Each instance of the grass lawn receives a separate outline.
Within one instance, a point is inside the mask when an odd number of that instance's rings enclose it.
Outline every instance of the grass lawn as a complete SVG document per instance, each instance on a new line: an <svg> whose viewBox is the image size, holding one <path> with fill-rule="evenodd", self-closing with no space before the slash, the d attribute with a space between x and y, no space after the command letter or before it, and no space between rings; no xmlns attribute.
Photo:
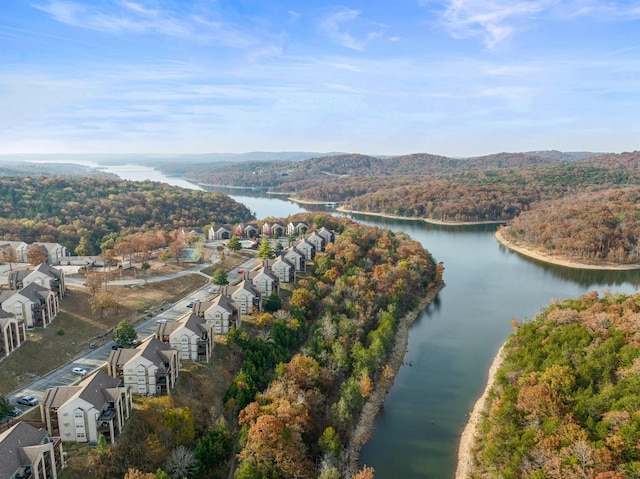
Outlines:
<svg viewBox="0 0 640 479"><path fill-rule="evenodd" d="M92 313L88 301L89 296L81 289L69 289L67 294L61 301L61 311L47 328L38 328L27 331L27 341L11 355L0 363L0 395L5 395L30 383L35 379L64 364L89 349L89 343L94 342L99 344L110 340L110 332L123 318L135 323L146 318L149 310L157 311L186 296L206 283L206 278L196 274L192 274L171 280L131 288L119 286L109 286L109 290L115 294L119 302L118 312L111 310L105 311L101 320L98 313Z"/></svg>

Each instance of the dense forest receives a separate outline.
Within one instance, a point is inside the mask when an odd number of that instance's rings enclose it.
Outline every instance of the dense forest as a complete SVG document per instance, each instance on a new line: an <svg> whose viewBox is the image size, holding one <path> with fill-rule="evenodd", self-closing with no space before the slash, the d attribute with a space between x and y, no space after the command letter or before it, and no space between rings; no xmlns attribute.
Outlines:
<svg viewBox="0 0 640 479"><path fill-rule="evenodd" d="M615 263L619 264L640 263L640 257L640 186L616 190L607 190L595 193L566 196L558 200L541 203L529 211L524 212L513 220L511 224L502 231L506 239L531 245L537 245L547 253L558 255L582 263Z"/></svg>
<svg viewBox="0 0 640 479"><path fill-rule="evenodd" d="M324 226L337 232L336 241L316 257L312 271L302 277L287 295L288 299L281 309L256 314L251 322L232 332L227 339L230 348L241 361L238 373L225 394L225 410L219 415L211 415L211 399L201 392L208 387L189 378L189 373L182 373L180 381L190 383L188 399L178 394L171 400L149 400L149 406L134 415L126 432L108 454L93 453L91 464L82 470L97 478L122 477L131 468L152 473L165 466L176 450L188 451L190 458L190 478L229 477L229 468L235 469L234 479L336 479L343 477L344 449L348 444L361 408L377 384L392 380L394 374L385 364L395 340L395 332L399 319L441 279L441 270L421 244L404 234L358 224L344 217L338 218L323 214L294 216L315 227ZM372 478L369 471L355 477ZM128 477L149 477L129 472Z"/></svg>
<svg viewBox="0 0 640 479"><path fill-rule="evenodd" d="M27 242L59 242L74 251L81 242L88 248L88 254L99 253L104 242L132 233L155 229L166 231L174 230L180 227L200 227L214 223L234 223L252 219L252 214L246 207L223 194L183 189L156 182L137 182L89 178L77 179L62 178L0 177L0 238L7 240L19 240Z"/></svg>
<svg viewBox="0 0 640 479"><path fill-rule="evenodd" d="M613 154L542 152L502 153L480 157L459 159L425 154L417 154L386 158L352 154L337 155L294 162L250 162L208 170L204 168L197 174L200 181L216 184L260 188L279 193L285 193L304 201L339 202L344 209L453 223L474 222L514 222L507 232L525 247L545 250L579 262L638 263L636 211L631 193L617 193L640 185L640 152ZM614 219L609 218L597 205L603 201L609 203ZM578 204L584 209L579 213L575 212Z"/></svg>
<svg viewBox="0 0 640 479"><path fill-rule="evenodd" d="M489 391L484 418L479 427L475 455L477 465L474 478L489 477L543 479L593 478L598 479L632 479L640 476L640 332L638 328L640 317L640 295L605 294L601 299L595 291L584 296L550 305L532 320L519 324L514 321L515 330L505 345L503 362L497 373L493 388Z"/></svg>

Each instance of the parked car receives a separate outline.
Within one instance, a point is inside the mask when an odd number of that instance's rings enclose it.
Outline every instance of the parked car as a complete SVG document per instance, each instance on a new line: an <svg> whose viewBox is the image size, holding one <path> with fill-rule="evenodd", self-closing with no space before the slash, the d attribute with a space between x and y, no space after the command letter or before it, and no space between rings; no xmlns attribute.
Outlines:
<svg viewBox="0 0 640 479"><path fill-rule="evenodd" d="M38 404L38 400L35 397L31 396L22 396L17 399L17 403L20 404L30 406L34 406Z"/></svg>
<svg viewBox="0 0 640 479"><path fill-rule="evenodd" d="M84 376L87 374L87 370L83 368L78 367L74 367L73 369L72 367L72 373L77 375Z"/></svg>
<svg viewBox="0 0 640 479"><path fill-rule="evenodd" d="M12 411L9 414L14 417L16 417L22 414L23 410L17 407L14 407Z"/></svg>
<svg viewBox="0 0 640 479"><path fill-rule="evenodd" d="M113 350L117 350L122 348L124 347L120 344L116 343L111 346L112 351Z"/></svg>

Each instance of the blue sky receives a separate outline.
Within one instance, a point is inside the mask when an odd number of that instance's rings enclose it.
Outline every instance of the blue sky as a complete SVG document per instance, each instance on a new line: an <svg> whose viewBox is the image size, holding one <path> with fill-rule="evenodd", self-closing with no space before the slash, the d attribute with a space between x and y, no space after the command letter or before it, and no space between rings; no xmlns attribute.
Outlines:
<svg viewBox="0 0 640 479"><path fill-rule="evenodd" d="M339 151L375 154L433 153L449 156L472 156L498 152L547 149L619 152L636 150L640 133L640 1L555 0L396 0L378 1L192 0L3 0L0 4L0 153L188 153L270 151Z"/></svg>

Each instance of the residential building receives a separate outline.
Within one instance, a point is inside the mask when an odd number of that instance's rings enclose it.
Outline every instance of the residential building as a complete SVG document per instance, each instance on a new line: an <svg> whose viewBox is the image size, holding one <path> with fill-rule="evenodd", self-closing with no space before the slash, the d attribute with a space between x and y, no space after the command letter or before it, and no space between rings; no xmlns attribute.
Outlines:
<svg viewBox="0 0 640 479"><path fill-rule="evenodd" d="M293 264L297 272L306 271L306 255L295 247L293 246L284 251L283 255L286 260Z"/></svg>
<svg viewBox="0 0 640 479"><path fill-rule="evenodd" d="M23 263L27 263L26 252L28 244L22 241L12 241L0 240L0 250L5 250L10 247L14 250L16 259L15 262Z"/></svg>
<svg viewBox="0 0 640 479"><path fill-rule="evenodd" d="M279 256L274 260L269 262L272 273L277 277L280 282L287 283L294 282L295 276L295 266L285 258L283 256Z"/></svg>
<svg viewBox="0 0 640 479"><path fill-rule="evenodd" d="M0 479L15 479L21 478L38 479L57 479L65 465L62 446L62 442L59 437L51 437L46 429L38 429L23 421L19 421L8 429L0 434Z"/></svg>
<svg viewBox="0 0 640 479"><path fill-rule="evenodd" d="M306 240L314 246L316 252L320 252L324 251L326 244L325 239L316 232L313 232L307 236Z"/></svg>
<svg viewBox="0 0 640 479"><path fill-rule="evenodd" d="M66 292L66 288L64 274L62 270L52 267L45 263L41 263L36 269L31 271L28 275L23 278L22 282L25 287L32 283L35 283L49 289L61 297L65 296Z"/></svg>
<svg viewBox="0 0 640 479"><path fill-rule="evenodd" d="M261 293L262 297L269 297L274 292L279 295L279 280L264 262L262 267L256 271L252 272L251 281L254 287Z"/></svg>
<svg viewBox="0 0 640 479"><path fill-rule="evenodd" d="M231 238L232 234L232 230L229 226L219 225L220 226L215 226L209 229L208 236L209 240L227 240Z"/></svg>
<svg viewBox="0 0 640 479"><path fill-rule="evenodd" d="M194 304L194 312L204 319L209 323L213 325L214 334L226 335L233 327L240 327L241 323L240 315L237 306L227 294L223 293L217 296L211 301L202 302Z"/></svg>
<svg viewBox="0 0 640 479"><path fill-rule="evenodd" d="M57 243L34 243L41 247L46 254L48 259L48 263L52 265L59 265L66 258L70 256L70 254L67 248Z"/></svg>
<svg viewBox="0 0 640 479"><path fill-rule="evenodd" d="M316 233L325 239L325 249L328 244L335 242L335 237L334 233L323 226Z"/></svg>
<svg viewBox="0 0 640 479"><path fill-rule="evenodd" d="M306 223L297 221L293 221L288 223L287 228L287 235L300 236L304 234L310 228Z"/></svg>
<svg viewBox="0 0 640 479"><path fill-rule="evenodd" d="M38 327L47 327L55 317L59 310L59 300L55 293L48 289L34 283L32 283L17 291L8 291L0 293L0 305L4 311L14 314L18 320L24 320L27 328Z"/></svg>
<svg viewBox="0 0 640 479"><path fill-rule="evenodd" d="M305 239L303 239L293 244L297 249L304 254L307 260L311 261L315 258L316 249L314 245Z"/></svg>
<svg viewBox="0 0 640 479"><path fill-rule="evenodd" d="M133 393L149 395L170 395L178 376L180 363L178 352L169 345L153 337L143 342L133 349L123 348L111 351L108 361L108 374L123 380L124 386L130 388Z"/></svg>
<svg viewBox="0 0 640 479"><path fill-rule="evenodd" d="M265 222L262 227L262 234L267 236L278 237L284 237L286 233L286 229L284 225L280 222Z"/></svg>
<svg viewBox="0 0 640 479"><path fill-rule="evenodd" d="M213 351L214 343L214 326L192 312L190 312L175 321L169 321L158 323L156 331L156 338L165 343L169 344L173 350L178 351L181 360L190 360L194 362L208 362Z"/></svg>
<svg viewBox="0 0 640 479"><path fill-rule="evenodd" d="M18 320L15 315L0 309L0 360L10 354L22 344L26 339L26 330L24 320Z"/></svg>
<svg viewBox="0 0 640 479"><path fill-rule="evenodd" d="M236 306L240 314L250 314L253 307L259 311L262 311L262 295L253 285L251 281L245 278L233 288L229 296Z"/></svg>
<svg viewBox="0 0 640 479"><path fill-rule="evenodd" d="M100 370L73 386L60 386L47 389L40 405L41 420L45 423L49 434L57 433L64 442L97 442L100 434L104 435L108 442L115 443L115 439L122 431L132 409L132 399L130 389L121 385L121 379L110 376Z"/></svg>

